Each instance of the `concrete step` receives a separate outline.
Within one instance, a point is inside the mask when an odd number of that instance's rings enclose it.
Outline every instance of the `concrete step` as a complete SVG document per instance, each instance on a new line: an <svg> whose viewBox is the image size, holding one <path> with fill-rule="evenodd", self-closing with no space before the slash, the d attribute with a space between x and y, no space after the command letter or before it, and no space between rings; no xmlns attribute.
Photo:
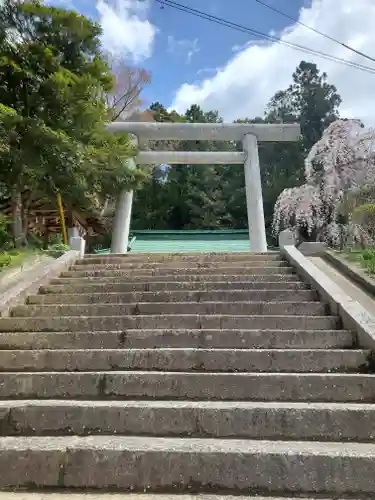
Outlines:
<svg viewBox="0 0 375 500"><path fill-rule="evenodd" d="M92 493L77 493L77 490L73 490L64 488L58 492L39 492L27 493L22 491L16 492L7 491L6 493L0 493L0 500L292 500L291 498L283 497L269 497L228 495L194 494L159 494L147 493L143 494L139 493L109 493L108 491ZM302 500L318 500L311 497L304 496ZM330 499L320 497L319 500L330 500ZM298 497L293 496L294 500ZM336 498L335 500L341 500Z"/></svg>
<svg viewBox="0 0 375 500"><path fill-rule="evenodd" d="M171 269L167 268L151 269L133 269L127 270L125 269L97 270L90 268L86 270L76 271L74 270L62 272L60 276L64 278L126 278L141 277L145 278L152 277L188 277L188 281L191 277L208 278L217 279L226 276L236 275L244 277L279 275L283 276L296 275L292 267L259 267L255 268L233 267L229 268L225 267L215 269L203 268L190 269L192 268L181 268Z"/></svg>
<svg viewBox="0 0 375 500"><path fill-rule="evenodd" d="M58 492L51 492L27 493L20 491L8 491L5 493L0 493L0 500L293 500L289 497L269 497L228 495L204 494L172 494L134 493L109 493L108 491L93 493L77 493L77 490L64 488ZM333 500L327 498L317 497L306 496L300 497L293 496L294 500L298 498L305 500ZM336 497L334 500L341 500Z"/></svg>
<svg viewBox="0 0 375 500"><path fill-rule="evenodd" d="M0 469L8 472L0 476L0 487L25 487L31 484L36 488L44 487L77 488L114 488L121 490L178 492L211 492L214 486L217 493L246 493L257 491L269 494L281 491L285 494L326 494L330 495L347 494L373 494L375 487L375 443L326 443L306 441L300 442L181 438L160 438L112 436L20 437L0 437Z"/></svg>
<svg viewBox="0 0 375 500"><path fill-rule="evenodd" d="M250 401L337 402L350 402L373 403L375 396L375 375L362 374L278 373L195 373L144 371L112 371L108 372L0 372L0 399L81 399L85 400L98 399L144 399Z"/></svg>
<svg viewBox="0 0 375 500"><path fill-rule="evenodd" d="M51 435L127 435L173 437L260 439L283 440L344 441L368 442L375 439L375 408L373 404L330 403L234 402L210 401L112 401L42 400L20 401L0 401L0 435Z"/></svg>
<svg viewBox="0 0 375 500"><path fill-rule="evenodd" d="M106 349L60 350L45 349L41 350L8 350L0 351L0 371L27 371L32 372L53 371L58 372L83 371L142 370L184 372L190 371L201 372L355 372L366 362L369 351L363 350L316 350L308 349L302 350L290 349L271 350L247 349L216 349L168 348L132 349Z"/></svg>
<svg viewBox="0 0 375 500"><path fill-rule="evenodd" d="M8 491L4 493L0 493L0 500L293 500L290 498L282 497L269 497L228 495L192 494L159 494L147 493L143 494L139 493L109 493L108 491L92 493L77 493L77 490L73 490L64 488L58 492L38 492ZM302 500L318 500L313 498L304 496ZM320 497L319 500L331 500L329 499ZM298 498L293 496L294 499Z"/></svg>
<svg viewBox="0 0 375 500"><path fill-rule="evenodd" d="M95 332L22 332L0 333L0 349L115 349L138 348L168 348L179 347L202 348L232 348L275 349L279 348L296 349L348 349L352 347L354 339L352 332L344 330L215 330L165 330L136 330Z"/></svg>
<svg viewBox="0 0 375 500"><path fill-rule="evenodd" d="M319 330L330 330L339 327L339 318L335 316L262 315L224 315L170 314L171 315L103 316L95 316L29 317L8 317L0 318L0 332L57 331L108 331L130 329L177 329L181 328L188 329L274 329L287 330L296 329Z"/></svg>
<svg viewBox="0 0 375 500"><path fill-rule="evenodd" d="M92 317L118 315L167 315L184 314L187 310L190 314L217 315L215 314L236 315L293 315L324 316L327 312L327 307L319 302L286 302L201 302L197 303L191 302L155 302L112 304L98 304L38 305L23 305L14 307L11 312L12 317L72 316L88 316Z"/></svg>
<svg viewBox="0 0 375 500"><path fill-rule="evenodd" d="M117 304L147 302L209 302L213 301L220 302L241 302L250 301L275 302L285 300L302 302L319 300L316 292L311 290L241 290L226 291L224 290L216 291L188 291L148 292L101 293L67 294L46 294L32 295L27 298L27 304L37 304L41 305L48 304Z"/></svg>
<svg viewBox="0 0 375 500"><path fill-rule="evenodd" d="M77 264L101 264L110 263L147 262L152 262L159 263L175 261L186 262L196 262L200 263L211 262L234 262L277 261L283 260L278 252L262 254L245 253L238 252L234 253L190 253L144 254L102 254L104 255L91 254L85 255L84 259L77 260Z"/></svg>
<svg viewBox="0 0 375 500"><path fill-rule="evenodd" d="M63 277L55 278L50 281L51 284L67 284L84 285L88 283L102 283L108 286L108 292L112 284L131 283L140 283L167 282L188 282L197 283L220 282L225 281L235 283L244 281L265 283L270 281L275 282L294 282L298 281L298 277L292 274L288 275L276 274L268 275L258 274L260 275L244 276L243 274L235 275L226 275L219 274L215 275L172 275L144 276L132 276L127 279L125 276L121 277L83 277L79 278L69 277Z"/></svg>
<svg viewBox="0 0 375 500"><path fill-rule="evenodd" d="M222 262L214 261L199 262L169 261L160 262L146 261L142 261L136 262L111 262L99 264L98 263L90 264L86 262L80 264L78 263L71 266L69 270L74 271L80 271L93 270L97 271L106 270L123 270L128 271L146 269L157 270L162 269L166 270L181 269L197 270L204 269L211 271L212 270L219 270L223 268L230 269L234 268L249 269L257 269L265 267L270 268L279 268L290 267L289 263L282 260L266 260L262 261L258 260L254 261L226 261Z"/></svg>
<svg viewBox="0 0 375 500"><path fill-rule="evenodd" d="M40 288L40 293L68 293L73 294L90 293L126 293L130 292L187 291L205 291L242 290L247 291L267 289L271 291L286 290L296 291L309 289L307 285L295 277L295 281L266 281L262 282L258 281L239 281L234 282L230 281L206 282L198 281L182 282L174 280L172 281L140 282L130 282L125 280L115 283L107 281L103 282L96 280L80 280L78 283L74 280L57 280L57 284L49 284Z"/></svg>

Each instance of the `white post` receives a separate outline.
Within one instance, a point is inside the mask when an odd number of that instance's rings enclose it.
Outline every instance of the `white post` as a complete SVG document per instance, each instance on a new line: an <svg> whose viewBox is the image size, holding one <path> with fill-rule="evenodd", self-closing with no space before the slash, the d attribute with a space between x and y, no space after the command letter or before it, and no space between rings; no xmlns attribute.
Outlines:
<svg viewBox="0 0 375 500"><path fill-rule="evenodd" d="M128 244L131 218L133 195L133 191L127 191L123 190L119 196L116 205L116 210L113 224L112 237L111 252L119 254L126 253Z"/></svg>
<svg viewBox="0 0 375 500"><path fill-rule="evenodd" d="M85 253L85 249L86 241L83 237L77 236L79 237L72 237L71 239L70 246L71 250L76 250L80 252L80 257L83 258Z"/></svg>
<svg viewBox="0 0 375 500"><path fill-rule="evenodd" d="M75 238L79 238L80 236L79 231L77 227L71 227L73 228L68 228L68 234L69 244L71 244L72 239Z"/></svg>
<svg viewBox="0 0 375 500"><path fill-rule="evenodd" d="M256 136L251 134L246 134L243 139L243 148L246 155L244 166L246 194L247 209L249 233L250 245L250 250L255 253L260 253L267 252L267 245L265 228L264 215L262 192L257 140Z"/></svg>

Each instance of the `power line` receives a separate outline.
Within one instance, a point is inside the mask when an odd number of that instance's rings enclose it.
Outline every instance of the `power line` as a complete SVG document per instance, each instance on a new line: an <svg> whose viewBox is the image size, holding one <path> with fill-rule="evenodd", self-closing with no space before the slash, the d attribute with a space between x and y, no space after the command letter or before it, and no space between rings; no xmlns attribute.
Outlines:
<svg viewBox="0 0 375 500"><path fill-rule="evenodd" d="M162 5L167 6L209 21L249 34L249 33L268 40L288 46L293 49L321 57L322 58L343 64L350 67L371 73L375 73L375 68L374 68L357 63L338 57L334 56L299 45L287 42L277 37L269 35L224 19L184 5L171 0L155 0Z"/></svg>
<svg viewBox="0 0 375 500"><path fill-rule="evenodd" d="M324 59L330 60L356 69L370 73L375 74L375 68L374 68L357 63L338 57L330 55L325 53L283 40L277 37L269 35L247 27L201 11L192 8L176 2L172 0L154 0L158 3L164 6L168 6L175 9L215 23L247 34L251 34L274 42L282 44L299 51L318 56Z"/></svg>
<svg viewBox="0 0 375 500"><path fill-rule="evenodd" d="M340 41L331 36L316 29L302 22L277 8L270 5L266 3L261 0L255 0L256 2L273 11L291 20L295 23L304 27L332 41L353 52L375 63L375 58L372 57Z"/></svg>

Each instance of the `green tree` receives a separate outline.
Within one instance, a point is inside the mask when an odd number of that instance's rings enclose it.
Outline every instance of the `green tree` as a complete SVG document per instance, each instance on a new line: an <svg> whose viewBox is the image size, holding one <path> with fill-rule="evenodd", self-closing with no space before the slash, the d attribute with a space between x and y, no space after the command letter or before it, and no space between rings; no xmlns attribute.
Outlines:
<svg viewBox="0 0 375 500"><path fill-rule="evenodd" d="M19 2L15 0L5 0L0 8L0 112L4 121L1 129L0 152L0 182L9 186L13 209L13 232L16 245L25 244L27 229L27 202L36 193L53 197L57 189L71 205L92 206L92 199L109 193L114 194L124 183L135 182L138 173L125 171L124 160L133 152L126 135L109 136L105 129L107 110L105 96L113 87L113 80L107 65L100 53L100 26L75 12L45 5L37 0Z"/></svg>
<svg viewBox="0 0 375 500"><path fill-rule="evenodd" d="M172 165L168 166L156 166L151 177L136 195L134 211L135 215L133 228L168 228L172 229L195 228L209 228L222 227L230 222L223 199L221 185L223 170L222 166L210 165ZM153 112L155 121L163 122L218 123L222 121L216 111L204 112L198 105L192 105L183 116L174 111L168 112L162 104L157 102L152 104L150 108ZM164 147L181 151L211 151L219 148L227 150L229 146L219 142L199 141L159 141L151 146L157 149Z"/></svg>
<svg viewBox="0 0 375 500"><path fill-rule="evenodd" d="M150 176L144 182L141 188L135 192L132 226L133 229L166 229L171 228L170 214L173 207L173 189L170 193L170 174L172 170L169 166L161 165L154 165ZM175 111L170 112L159 102L153 102L149 109L152 113L154 121L159 122L183 122L184 118ZM150 148L157 150L174 150L179 149L179 141L150 141Z"/></svg>
<svg viewBox="0 0 375 500"><path fill-rule="evenodd" d="M292 75L293 83L285 90L277 92L270 102L266 114L267 121L289 123L297 121L301 126L302 142L304 153L308 152L311 148L322 136L324 130L334 121L339 117L338 110L342 100L335 86L327 82L328 76L325 72L321 73L316 64L302 61Z"/></svg>
<svg viewBox="0 0 375 500"><path fill-rule="evenodd" d="M168 186L173 208L170 213L170 220L173 227L177 229L186 227L193 228L203 228L207 229L224 227L229 219L223 197L221 182L223 167L215 165L180 165L172 168L168 177L169 181ZM185 112L184 121L191 123L221 123L222 121L217 111L211 111L205 112L199 105L193 105ZM179 149L183 151L202 151L227 150L231 146L220 141L198 141L180 141Z"/></svg>
<svg viewBox="0 0 375 500"><path fill-rule="evenodd" d="M184 118L175 111L168 112L166 108L159 102L156 102L152 103L149 109L152 111L154 120L158 122L183 122Z"/></svg>
<svg viewBox="0 0 375 500"><path fill-rule="evenodd" d="M321 137L328 125L338 118L338 108L341 102L341 98L337 91L336 87L328 83L326 73L321 73L315 64L302 61L293 74L293 83L285 90L278 91L269 102L264 119L268 123L299 123L301 127L301 140L293 143L265 143L260 145L260 159L263 187L263 196L266 222L268 229L271 226L274 206L277 199L283 189L300 185L304 179L304 160L309 150Z"/></svg>
<svg viewBox="0 0 375 500"><path fill-rule="evenodd" d="M244 172L242 165L189 165L185 166L157 167L153 176L137 195L136 207L138 227L169 228L180 229L185 227L208 228L230 227L243 228L247 226L247 219ZM237 121L245 123L301 123L302 132L300 141L289 143L259 143L259 152L265 217L268 234L271 234L272 221L275 202L283 189L300 185L304 178L304 161L309 147L336 116L341 99L335 88L327 82L327 75L320 72L315 65L302 61L294 73L292 83L287 89L278 91L271 100L263 117L248 118ZM216 111L204 111L199 105L192 105L183 116L169 111L160 103L156 102L151 107L155 121L161 122L220 123L221 119ZM243 145L224 141L175 141L172 146L178 151L230 151L236 148L240 150ZM170 148L170 144L159 144L158 147ZM147 215L142 207L146 207Z"/></svg>

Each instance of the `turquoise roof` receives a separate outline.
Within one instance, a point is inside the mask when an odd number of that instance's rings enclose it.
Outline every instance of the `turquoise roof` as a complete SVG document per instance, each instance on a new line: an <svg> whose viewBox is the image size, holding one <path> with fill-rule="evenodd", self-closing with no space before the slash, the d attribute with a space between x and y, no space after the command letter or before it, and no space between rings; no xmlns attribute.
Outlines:
<svg viewBox="0 0 375 500"><path fill-rule="evenodd" d="M135 230L131 231L131 236L135 238L131 246L131 252L138 253L199 252L205 253L212 252L245 252L250 250L250 246L249 242L247 229L224 229L222 230L189 229L185 230Z"/></svg>

